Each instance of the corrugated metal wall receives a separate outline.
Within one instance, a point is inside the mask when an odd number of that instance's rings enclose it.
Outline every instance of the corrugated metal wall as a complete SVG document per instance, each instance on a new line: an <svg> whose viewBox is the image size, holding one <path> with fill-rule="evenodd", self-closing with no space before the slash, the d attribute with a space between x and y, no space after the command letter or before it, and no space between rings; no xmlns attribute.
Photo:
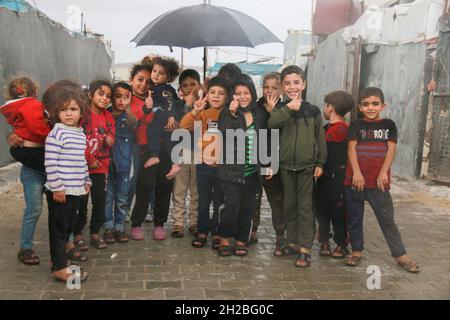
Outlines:
<svg viewBox="0 0 450 320"><path fill-rule="evenodd" d="M437 50L435 74L435 79L437 86L432 101L432 121L428 173L428 177L434 180L450 183L450 117L449 113L450 99L450 21L447 16L447 24L443 26L438 45Z"/></svg>
<svg viewBox="0 0 450 320"><path fill-rule="evenodd" d="M92 40L84 40L73 37L64 29L60 25L53 22L44 17L40 17L37 12L17 13L4 8L0 8L0 88L4 88L12 76L22 74L30 76L40 84L41 94L50 83L63 79L70 79L85 85L95 79L111 79L110 71L111 60L106 51L104 45L100 42ZM10 130L3 117L0 117L0 167L12 161L6 141L6 137ZM3 104L4 100L3 95L0 95L0 103Z"/></svg>

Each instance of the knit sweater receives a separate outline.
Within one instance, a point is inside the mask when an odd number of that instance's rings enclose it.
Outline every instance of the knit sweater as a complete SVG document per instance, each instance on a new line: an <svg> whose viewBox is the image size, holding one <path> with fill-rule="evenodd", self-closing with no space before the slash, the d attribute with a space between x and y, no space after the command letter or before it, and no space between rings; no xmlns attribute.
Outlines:
<svg viewBox="0 0 450 320"><path fill-rule="evenodd" d="M61 123L57 123L53 129L49 134L45 142L45 167L47 175L47 179L46 188L53 192L58 191L65 191L65 195L70 195L77 196L86 194L85 185L91 183L89 176L87 164L85 156L86 142L86 138L82 128L67 126Z"/></svg>

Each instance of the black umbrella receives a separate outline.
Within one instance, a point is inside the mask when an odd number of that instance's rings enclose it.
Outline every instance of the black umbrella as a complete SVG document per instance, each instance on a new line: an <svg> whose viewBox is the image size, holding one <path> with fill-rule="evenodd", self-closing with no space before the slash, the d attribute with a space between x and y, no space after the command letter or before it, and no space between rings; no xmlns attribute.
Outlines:
<svg viewBox="0 0 450 320"><path fill-rule="evenodd" d="M160 16L151 22L135 36L133 40L138 46L149 45L160 45L172 47L173 46L191 49L197 47L220 46L231 46L254 47L260 44L275 42L281 42L273 33L255 19L243 13L232 9L204 4L180 8L170 11ZM206 55L205 57L205 70L206 68Z"/></svg>

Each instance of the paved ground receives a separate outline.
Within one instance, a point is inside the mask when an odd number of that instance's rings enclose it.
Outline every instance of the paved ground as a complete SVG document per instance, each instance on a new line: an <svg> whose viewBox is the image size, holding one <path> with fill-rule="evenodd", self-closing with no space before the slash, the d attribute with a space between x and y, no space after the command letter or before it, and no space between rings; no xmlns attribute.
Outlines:
<svg viewBox="0 0 450 320"><path fill-rule="evenodd" d="M450 264L449 255L450 187L429 187L423 182L408 182L396 180L393 190L397 221L408 251L422 266L421 274L408 274L397 266L389 255L387 247L371 211L367 211L365 224L366 248L365 258L359 268L344 267L342 261L319 257L317 243L314 248L312 268L301 270L294 267L292 258L273 258L274 237L267 200L263 204L263 214L258 244L252 246L247 257L219 257L211 248L193 249L190 244L192 238L189 234L183 239L169 238L161 243L151 239L152 224L145 224L146 238L145 242L131 242L127 244L114 244L104 251L89 249L90 260L84 265L91 275L80 290L68 290L63 283L53 281L49 271L48 262L49 257L46 207L40 220L36 235L35 250L41 257L41 266L24 266L16 258L23 203L20 183L4 184L5 171L0 170L0 204L0 299L450 299ZM370 290L366 288L367 269L372 264L381 268L381 289ZM113 253L117 253L117 259L110 259Z"/></svg>

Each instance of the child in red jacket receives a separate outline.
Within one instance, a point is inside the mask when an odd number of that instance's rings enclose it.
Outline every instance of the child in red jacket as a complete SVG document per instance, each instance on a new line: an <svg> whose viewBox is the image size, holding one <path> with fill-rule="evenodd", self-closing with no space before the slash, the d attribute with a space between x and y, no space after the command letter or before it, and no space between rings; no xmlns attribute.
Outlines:
<svg viewBox="0 0 450 320"><path fill-rule="evenodd" d="M92 206L92 213L90 225L91 245L98 249L104 249L108 246L99 234L105 219L106 183L110 165L111 150L115 140L115 124L111 113L106 110L111 101L112 90L111 83L104 81L94 81L89 86L90 111L82 121L82 126L85 132L87 144L86 153L86 158L89 170L90 179L92 180L91 194ZM74 240L81 250L87 248L82 237L82 231L87 219L87 213L88 197L85 197L80 209L74 234L75 236Z"/></svg>
<svg viewBox="0 0 450 320"><path fill-rule="evenodd" d="M0 113L4 115L7 121L14 129L14 133L9 136L15 136L16 142L11 145L11 154L15 159L23 164L21 170L20 177L23 187L25 206L21 229L20 249L18 255L19 260L23 263L29 265L36 265L40 263L40 258L33 252L33 240L35 231L42 209L42 198L46 177L44 165L44 160L45 150L44 145L46 137L50 130L49 124L44 115L44 105L36 99L37 93L37 85L30 79L26 77L20 77L11 81L7 89L7 97L8 101L4 105L0 107Z"/></svg>
<svg viewBox="0 0 450 320"><path fill-rule="evenodd" d="M44 165L44 143L47 136L50 131L50 127L46 118L43 104L36 99L37 93L37 85L30 79L26 77L20 77L13 80L8 86L8 101L2 106L0 106L0 112L6 119L8 124L14 128L14 132L24 141L23 146L17 147L11 147L10 151L13 158L25 165L33 169L45 172Z"/></svg>

